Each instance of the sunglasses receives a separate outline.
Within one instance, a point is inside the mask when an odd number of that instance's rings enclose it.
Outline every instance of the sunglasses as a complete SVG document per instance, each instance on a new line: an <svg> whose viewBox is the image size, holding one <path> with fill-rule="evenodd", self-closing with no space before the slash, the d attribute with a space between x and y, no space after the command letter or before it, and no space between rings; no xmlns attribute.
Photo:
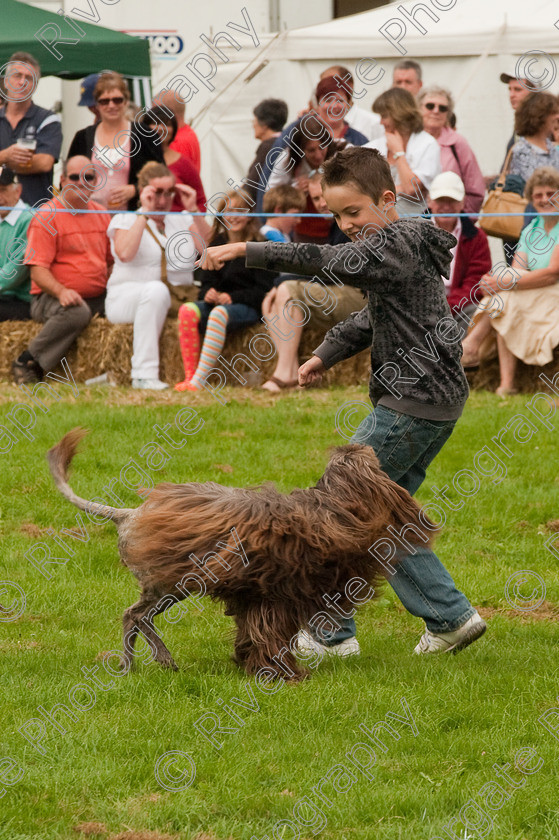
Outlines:
<svg viewBox="0 0 559 840"><path fill-rule="evenodd" d="M312 177L317 174L321 174L320 175L324 174L324 169L322 166L315 169L313 169L309 172L307 177L308 179Z"/></svg>
<svg viewBox="0 0 559 840"><path fill-rule="evenodd" d="M121 105L125 101L123 96L117 96L115 97L102 97L97 100L97 104L101 106L106 106L112 103L116 105Z"/></svg>
<svg viewBox="0 0 559 840"><path fill-rule="evenodd" d="M71 173L66 176L68 180L75 182L79 182L82 177L87 183L91 184L95 183L97 177L95 173L87 173L83 175L80 173Z"/></svg>
<svg viewBox="0 0 559 840"><path fill-rule="evenodd" d="M157 199L162 197L166 198L170 198L174 197L175 193L175 188L168 190L159 189L155 189L153 194Z"/></svg>
<svg viewBox="0 0 559 840"><path fill-rule="evenodd" d="M437 108L440 113L445 113L449 111L449 106L431 102L427 102L429 103L424 103L424 107L429 111L433 111Z"/></svg>

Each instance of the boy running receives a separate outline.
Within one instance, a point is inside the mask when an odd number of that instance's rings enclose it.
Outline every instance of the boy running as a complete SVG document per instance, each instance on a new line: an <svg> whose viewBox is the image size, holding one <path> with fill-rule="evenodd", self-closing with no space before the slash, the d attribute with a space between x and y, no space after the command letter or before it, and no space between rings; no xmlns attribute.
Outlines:
<svg viewBox="0 0 559 840"><path fill-rule="evenodd" d="M441 275L447 277L456 238L422 219L400 219L395 209L396 191L388 163L376 150L354 147L339 152L324 164L323 195L340 229L353 243L337 246L307 244L235 243L207 250L202 267L219 269L224 262L244 255L248 266L312 276L317 281L321 272L332 280L367 291L369 306L330 329L310 360L299 368L299 384L308 386L319 382L324 371L371 345L370 397L375 410L362 421L351 440L373 446L383 471L413 495L424 480L427 467L450 436L468 397L468 386L461 364L461 330L455 325L448 306ZM427 628L415 649L416 653L458 652L484 634L487 625L460 591L436 555L428 548L416 547L408 553L404 533L394 537L392 554L385 556L390 584L408 611L424 620ZM359 653L353 619L333 613L334 634L300 632L299 645L305 649L344 656ZM395 556L400 560L393 571L389 563Z"/></svg>

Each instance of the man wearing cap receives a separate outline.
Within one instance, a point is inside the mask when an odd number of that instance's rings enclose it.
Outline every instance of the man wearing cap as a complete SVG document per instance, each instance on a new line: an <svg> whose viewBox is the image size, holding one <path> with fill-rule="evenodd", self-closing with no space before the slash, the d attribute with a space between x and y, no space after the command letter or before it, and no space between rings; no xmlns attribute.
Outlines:
<svg viewBox="0 0 559 840"><path fill-rule="evenodd" d="M87 326L95 313L103 314L108 271L112 259L107 231L110 218L105 208L90 199L96 183L96 173L89 159L83 156L73 156L65 164L60 183L61 195L44 204L34 216L29 228L25 263L31 267L31 317L44 325L28 346L12 364L12 373L16 384L36 382L42 379L44 372L55 369L74 341ZM98 211L92 214L72 211Z"/></svg>
<svg viewBox="0 0 559 840"><path fill-rule="evenodd" d="M430 187L429 208L434 215L434 223L440 228L452 234L457 240L457 244L452 250L452 260L448 277L443 277L448 302L462 336L464 336L477 305L483 294L478 287L481 277L491 269L491 257L487 237L484 231L476 227L468 216L457 216L464 211L465 188L461 179L455 172L447 171L436 176ZM436 214L453 214L446 217Z"/></svg>
<svg viewBox="0 0 559 840"><path fill-rule="evenodd" d="M0 95L6 102L0 109L0 165L6 165L18 175L22 189L22 199L28 204L33 205L50 197L49 190L52 186L53 166L59 155L62 141L61 119L59 115L34 104L31 98L40 78L40 67L35 58L27 52L15 52L8 61L4 81L4 91Z"/></svg>
<svg viewBox="0 0 559 840"><path fill-rule="evenodd" d="M32 216L28 207L21 199L21 185L13 171L4 166L0 168L0 321L13 320L26 320L30 318L30 288L29 267L23 263L27 243L27 232Z"/></svg>
<svg viewBox="0 0 559 840"><path fill-rule="evenodd" d="M99 121L99 111L94 96L95 87L100 77L101 73L91 73L82 80L80 88L80 99L77 104L81 107L87 107L90 112L95 116L95 123Z"/></svg>
<svg viewBox="0 0 559 840"><path fill-rule="evenodd" d="M504 73L500 73L500 82L508 85L509 95L509 101L515 113L521 103L529 94L540 90L540 86L533 82L525 78L518 78L516 74ZM513 130L513 134L507 144L505 156L518 139L516 134Z"/></svg>

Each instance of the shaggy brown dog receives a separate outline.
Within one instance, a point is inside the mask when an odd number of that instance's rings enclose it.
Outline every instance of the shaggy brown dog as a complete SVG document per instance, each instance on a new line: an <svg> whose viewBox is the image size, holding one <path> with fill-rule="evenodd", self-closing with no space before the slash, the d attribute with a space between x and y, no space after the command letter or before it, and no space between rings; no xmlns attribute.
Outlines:
<svg viewBox="0 0 559 840"><path fill-rule="evenodd" d="M61 493L78 508L112 520L118 529L121 561L136 575L142 589L139 601L124 612L124 666L131 667L136 636L141 632L150 645L154 659L164 666L177 668L169 652L155 630L152 618L183 598L200 593L223 601L236 622L235 659L250 675L265 670L269 676L296 679L305 675L292 654L297 633L319 614L325 616L323 595L341 593L338 604L345 612L354 606L345 593L346 582L358 577L374 585L383 577L383 568L368 550L390 524L399 531L405 527L407 542L429 544L436 529L421 512L418 503L382 471L371 446L348 445L335 448L323 476L314 487L282 495L273 485L244 489L230 488L213 483L159 484L138 509L118 509L79 498L67 484L67 469L86 430L75 429L68 433L47 455L54 480Z"/></svg>

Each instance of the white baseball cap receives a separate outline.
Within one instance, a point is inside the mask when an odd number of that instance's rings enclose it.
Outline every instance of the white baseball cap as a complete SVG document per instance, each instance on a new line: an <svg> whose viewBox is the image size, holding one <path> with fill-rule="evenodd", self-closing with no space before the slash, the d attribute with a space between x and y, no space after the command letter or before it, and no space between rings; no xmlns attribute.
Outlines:
<svg viewBox="0 0 559 840"><path fill-rule="evenodd" d="M444 197L448 197L461 202L465 196L465 188L462 180L457 174L451 171L446 171L436 176L432 182L429 191L430 198L435 200Z"/></svg>

